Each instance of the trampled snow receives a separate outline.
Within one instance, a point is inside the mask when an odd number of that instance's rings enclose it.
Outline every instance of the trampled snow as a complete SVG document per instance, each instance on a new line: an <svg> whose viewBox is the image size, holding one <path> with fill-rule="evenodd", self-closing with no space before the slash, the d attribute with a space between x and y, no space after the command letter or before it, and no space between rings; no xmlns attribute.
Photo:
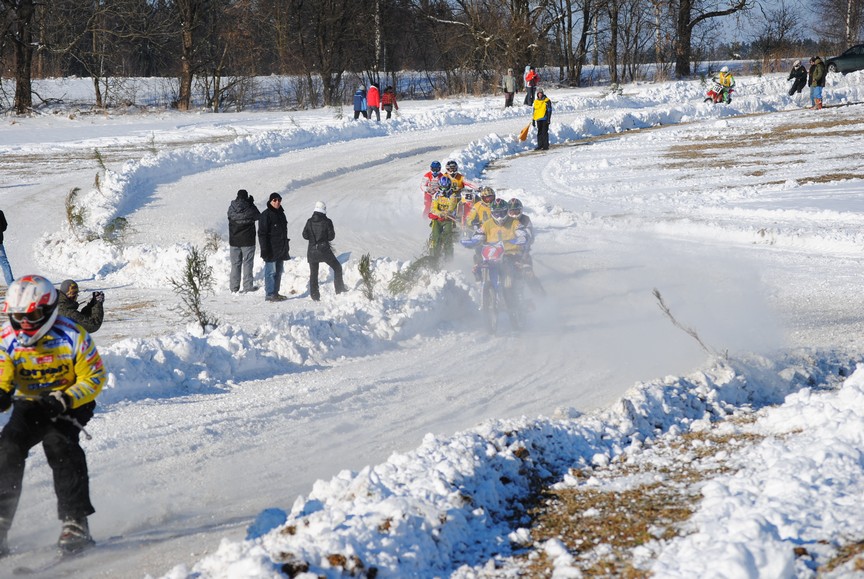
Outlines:
<svg viewBox="0 0 864 579"><path fill-rule="evenodd" d="M785 74L741 78L731 106L706 106L700 81L631 85L620 94L594 89L548 89L554 104L550 152L537 154L514 136L529 119L527 107L504 109L495 96L400 103L400 115L388 122L351 121L336 110L218 114L140 113L102 115L64 109L26 119L9 118L0 133L0 202L10 224L5 243L16 276L31 271L106 292L106 322L95 338L112 376L86 442L96 514L90 519L98 548L66 568L75 577L273 577L289 567L329 578L375 569L378 577L514 577L532 538L525 504L538 478L560 486L587 484L568 475L571 468L602 470L615 462L649 460L653 446L665 438L712 427L761 438L727 459L734 469L702 483L699 507L678 538L651 542L635 554L638 565L660 577L810 577L843 546L861 540L861 442L864 388L858 275L862 240L860 157L864 76L830 76L825 111L805 111L806 96L787 97ZM538 232L533 259L548 296L535 296L529 329L490 337L480 326L469 252L459 249L453 262L400 295L387 292L387 282L422 252L428 229L421 215L420 177L432 159L456 159L469 181L522 200ZM238 188L248 189L262 209L270 190L284 197L294 258L286 264L283 304L264 304L262 292L234 296L228 291L227 206ZM49 469L37 451L30 458L6 570L39 558L58 532ZM302 226L318 198L327 202L350 293L336 297L327 267L322 272L322 302L309 301ZM179 275L188 250L214 241L215 293L204 302L221 323L206 331L179 315L167 279ZM578 565L559 541L540 547L554 562L556 576L578 576ZM656 287L684 325L696 330L710 352L663 316L651 292ZM357 263L369 253L377 281L373 301L364 298ZM89 240L120 216L129 223L120 243ZM64 203L71 189L84 212L74 232L67 223ZM852 574L852 562L832 572Z"/></svg>

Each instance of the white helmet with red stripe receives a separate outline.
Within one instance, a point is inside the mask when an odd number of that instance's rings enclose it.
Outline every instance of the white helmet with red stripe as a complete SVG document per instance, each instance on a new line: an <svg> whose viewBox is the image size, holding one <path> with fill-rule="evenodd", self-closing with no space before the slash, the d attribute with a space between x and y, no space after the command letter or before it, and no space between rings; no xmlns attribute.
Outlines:
<svg viewBox="0 0 864 579"><path fill-rule="evenodd" d="M52 283L42 276L36 275L28 275L15 280L8 288L3 307L3 312L8 314L10 323L16 334L18 341L25 346L33 345L51 329L58 315L58 299L57 292Z"/></svg>

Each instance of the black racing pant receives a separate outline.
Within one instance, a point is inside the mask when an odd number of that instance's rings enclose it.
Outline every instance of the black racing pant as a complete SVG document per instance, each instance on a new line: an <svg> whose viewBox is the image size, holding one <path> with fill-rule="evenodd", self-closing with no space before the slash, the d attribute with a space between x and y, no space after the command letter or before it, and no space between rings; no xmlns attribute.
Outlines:
<svg viewBox="0 0 864 579"><path fill-rule="evenodd" d="M41 442L47 461L53 472L55 492L58 500L58 516L60 520L83 518L95 512L89 497L89 477L85 454L79 443L80 428L61 417L52 422L39 403L29 401L16 400L9 421L0 434L0 518L10 523L14 517L21 493L26 458L30 449ZM92 402L66 414L77 420L82 426L92 418L96 402Z"/></svg>
<svg viewBox="0 0 864 579"><path fill-rule="evenodd" d="M346 291L343 280L342 265L331 251L318 258L312 257L307 257L310 269L310 280L309 289L310 297L314 300L320 299L319 285L318 276L320 263L325 263L333 269L334 275L334 282L335 292L338 294Z"/></svg>
<svg viewBox="0 0 864 579"><path fill-rule="evenodd" d="M537 134L537 149L544 150L549 150L549 130L550 120L536 120Z"/></svg>

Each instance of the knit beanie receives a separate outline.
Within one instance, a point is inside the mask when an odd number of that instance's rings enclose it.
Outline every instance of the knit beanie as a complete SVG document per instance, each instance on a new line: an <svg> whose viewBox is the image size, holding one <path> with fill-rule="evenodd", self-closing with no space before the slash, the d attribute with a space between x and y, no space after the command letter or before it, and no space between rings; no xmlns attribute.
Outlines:
<svg viewBox="0 0 864 579"><path fill-rule="evenodd" d="M276 192L272 192L274 193L271 193L268 200L268 204L274 200L282 200L282 198L280 194Z"/></svg>
<svg viewBox="0 0 864 579"><path fill-rule="evenodd" d="M244 189L240 189L237 193L237 199L240 200L248 200L248 192Z"/></svg>
<svg viewBox="0 0 864 579"><path fill-rule="evenodd" d="M74 280L69 279L62 281L59 288L61 293L67 294L70 289L78 290L78 284Z"/></svg>
<svg viewBox="0 0 864 579"><path fill-rule="evenodd" d="M314 212L318 212L326 215L326 206L324 202L322 201L317 201L315 205Z"/></svg>

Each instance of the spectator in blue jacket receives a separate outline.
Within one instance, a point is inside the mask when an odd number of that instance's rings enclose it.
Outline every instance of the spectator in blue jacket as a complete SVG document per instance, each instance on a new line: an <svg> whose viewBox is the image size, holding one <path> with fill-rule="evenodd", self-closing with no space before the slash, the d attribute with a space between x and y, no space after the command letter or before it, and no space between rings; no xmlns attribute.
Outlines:
<svg viewBox="0 0 864 579"><path fill-rule="evenodd" d="M366 93L364 88L360 87L354 94L353 100L354 112L354 120L357 120L362 113L363 118L368 118L367 108Z"/></svg>

